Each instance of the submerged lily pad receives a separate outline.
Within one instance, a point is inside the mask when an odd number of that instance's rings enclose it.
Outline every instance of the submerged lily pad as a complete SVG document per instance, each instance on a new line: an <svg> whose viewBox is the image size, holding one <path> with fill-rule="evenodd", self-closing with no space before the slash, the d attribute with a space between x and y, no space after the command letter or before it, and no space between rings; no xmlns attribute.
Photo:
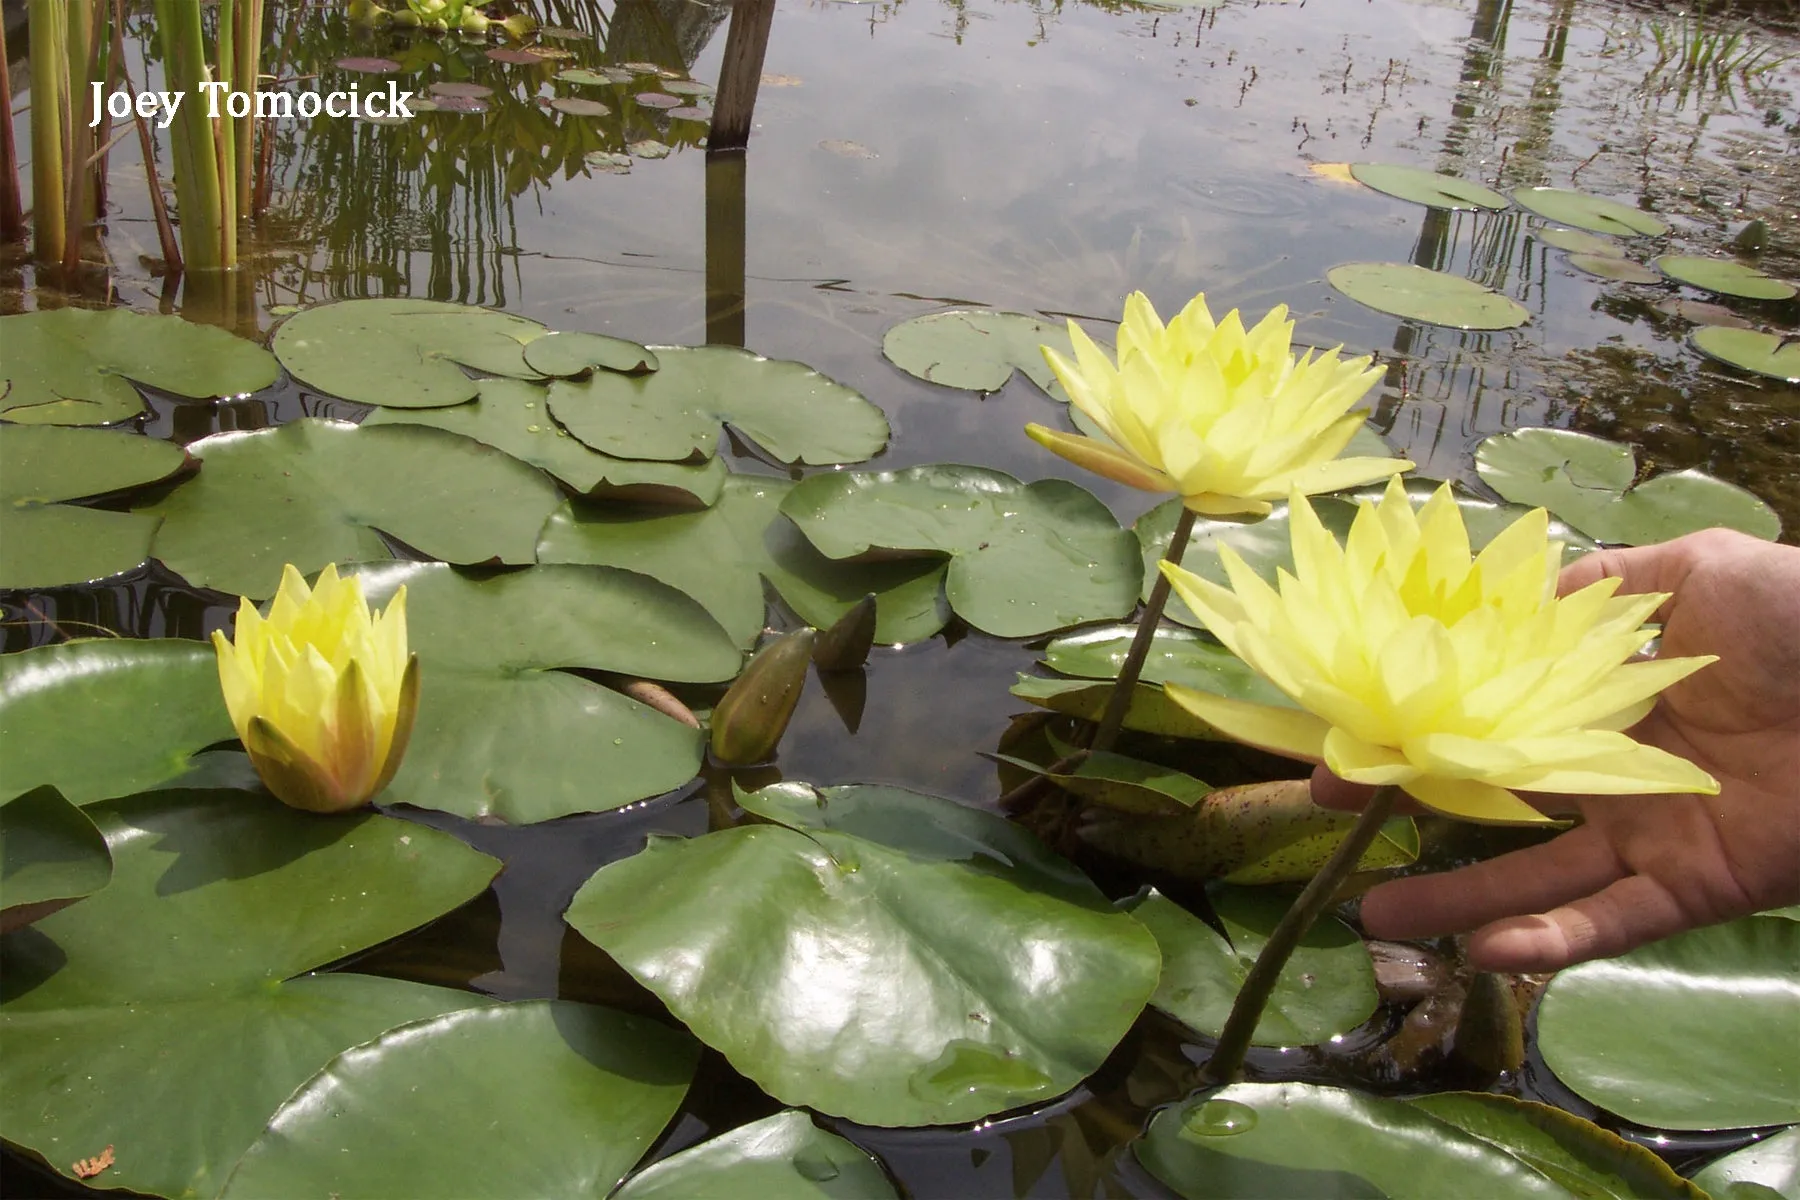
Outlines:
<svg viewBox="0 0 1800 1200"><path fill-rule="evenodd" d="M86 808L108 840L116 867L110 886L0 942L5 999L0 1005L0 1116L8 1141L26 1147L60 1170L112 1143L125 1150L104 1181L110 1187L170 1196L214 1194L271 1112L337 1053L400 1023L486 1002L475 994L344 973L292 978L398 935L463 903L484 889L500 864L441 831L372 814L323 817L287 808L265 793L172 791L107 801Z"/></svg>
<svg viewBox="0 0 1800 1200"><path fill-rule="evenodd" d="M697 461L715 454L722 425L729 425L784 462L816 465L857 462L876 454L886 445L889 429L885 416L861 394L797 362L772 360L732 346L655 347L660 367L651 374L632 376L600 371L583 380L558 380L550 386L550 411L570 433L594 449L623 458Z"/></svg>
<svg viewBox="0 0 1800 1200"><path fill-rule="evenodd" d="M152 517L58 503L118 491L166 479L186 466L189 459L179 446L135 434L77 428L0 424L0 575L0 588L40 588L82 583L129 570L146 559L157 522Z"/></svg>
<svg viewBox="0 0 1800 1200"><path fill-rule="evenodd" d="M1662 1129L1709 1130L1800 1122L1800 1059L1779 1049L1800 1044L1800 923L1776 918L1752 917L1676 935L1614 958L1583 963L1560 972L1545 990L1538 1013L1538 1046L1547 1064L1566 1085L1589 1102L1636 1123Z"/></svg>
<svg viewBox="0 0 1800 1200"><path fill-rule="evenodd" d="M1436 208L1478 210L1482 209L1499 210L1509 206L1506 197L1480 184L1416 167L1378 163L1352 163L1348 170L1356 180L1373 189L1397 198Z"/></svg>
<svg viewBox="0 0 1800 1200"><path fill-rule="evenodd" d="M990 754L986 756L1049 779L1066 791L1099 806L1122 812L1161 816L1181 812L1202 800L1213 789L1202 781L1173 768L1108 751L1092 751L1073 770L1055 773L1042 764L1006 754Z"/></svg>
<svg viewBox="0 0 1800 1200"><path fill-rule="evenodd" d="M216 327L192 323L175 316L150 316L119 308L100 311L64 307L0 317L0 344L6 348L0 368L0 418L20 424L95 425L127 420L146 411L134 382L182 397L208 399L243 395L272 385L280 374L275 360L264 348Z"/></svg>
<svg viewBox="0 0 1800 1200"><path fill-rule="evenodd" d="M1476 451L1476 468L1482 479L1508 500L1545 508L1598 542L1639 546L1664 541L1705 528L1723 526L1772 540L1780 534L1780 521L1771 509L1748 491L1696 470L1663 473L1634 486L1638 468L1631 447L1565 429L1530 428L1488 438Z"/></svg>
<svg viewBox="0 0 1800 1200"><path fill-rule="evenodd" d="M426 555L458 564L533 562L538 531L560 496L544 475L490 446L427 426L361 429L351 424L306 418L261 431L218 434L193 443L188 450L205 464L197 477L144 511L163 519L152 546L154 555L193 584L262 599L277 591L284 562L309 575L331 562L377 561L394 557L380 534L385 534Z"/></svg>
<svg viewBox="0 0 1800 1200"><path fill-rule="evenodd" d="M1292 701L1238 657L1211 638L1189 631L1163 627L1155 631L1140 674L1144 683L1176 683L1199 690L1260 704L1291 706ZM1045 664L1063 674L1095 679L1117 679L1135 635L1136 626L1104 626L1053 640L1045 649Z"/></svg>
<svg viewBox="0 0 1800 1200"><path fill-rule="evenodd" d="M1800 1195L1800 1125L1755 1142L1715 1160L1691 1177L1693 1184L1709 1193L1716 1200L1792 1200Z"/></svg>
<svg viewBox="0 0 1800 1200"><path fill-rule="evenodd" d="M1629 205L1571 190L1546 187L1518 188L1513 194L1514 200L1529 211L1560 224L1588 231L1624 237L1643 236L1660 236L1667 232L1668 226L1655 216Z"/></svg>
<svg viewBox="0 0 1800 1200"><path fill-rule="evenodd" d="M1519 327L1528 321L1528 311L1512 299L1470 280L1412 264L1385 262L1351 262L1331 268L1326 274L1327 282L1352 299L1386 314L1466 330L1497 331Z"/></svg>
<svg viewBox="0 0 1800 1200"><path fill-rule="evenodd" d="M891 1200L898 1195L874 1158L851 1142L818 1128L804 1111L790 1109L729 1131L656 1163L631 1178L611 1200L694 1200L735 1197L759 1200Z"/></svg>
<svg viewBox="0 0 1800 1200"><path fill-rule="evenodd" d="M307 309L286 320L277 330L270 346L278 359L300 382L335 396L369 405L408 408L431 408L463 403L477 396L477 381L462 368L517 378L537 378L539 374L523 362L523 345L548 332L537 322L483 308L425 300L399 299L344 300Z"/></svg>
<svg viewBox="0 0 1800 1200"><path fill-rule="evenodd" d="M1267 890L1225 887L1211 891L1208 897L1229 939L1155 890L1129 911L1155 935L1163 956L1163 973L1150 1003L1198 1032L1217 1038L1249 971L1292 900L1288 895ZM1378 1002L1372 960L1360 937L1344 923L1328 916L1321 918L1301 941L1286 964L1253 1033L1252 1044L1285 1047L1314 1045L1359 1026L1374 1013Z"/></svg>
<svg viewBox="0 0 1800 1200"><path fill-rule="evenodd" d="M1045 678L1021 674L1009 691L1016 697L1043 708L1092 721L1101 720L1114 686L1111 682ZM1162 736L1214 740L1230 740L1168 697L1160 686L1141 683L1135 686L1123 722L1125 728Z"/></svg>
<svg viewBox="0 0 1800 1200"><path fill-rule="evenodd" d="M1671 279L1723 295L1762 300L1784 300L1795 296L1797 290L1794 285L1772 278L1760 270L1733 260L1677 255L1665 255L1654 260L1655 267Z"/></svg>
<svg viewBox="0 0 1800 1200"><path fill-rule="evenodd" d="M1617 258L1626 258L1626 248L1613 238L1581 230L1558 228L1546 228L1537 231L1535 235L1540 241L1557 248L1576 254Z"/></svg>
<svg viewBox="0 0 1800 1200"><path fill-rule="evenodd" d="M681 1104L698 1059L698 1045L684 1034L645 1018L573 1002L534 1000L452 1012L404 1025L339 1055L275 1111L262 1134L244 1154L220 1194L223 1199L278 1200L337 1195L511 1200L520 1196L599 1196L608 1192L650 1146Z"/></svg>
<svg viewBox="0 0 1800 1200"><path fill-rule="evenodd" d="M1587 274L1617 282L1636 284L1651 284L1660 282L1662 277L1656 271L1633 260L1607 255L1573 253L1567 256L1568 263Z"/></svg>
<svg viewBox="0 0 1800 1200"><path fill-rule="evenodd" d="M1694 330L1690 336L1693 345L1707 356L1743 370L1793 383L1800 383L1800 337L1779 335L1750 330L1707 325Z"/></svg>
<svg viewBox="0 0 1800 1200"><path fill-rule="evenodd" d="M820 474L803 480L782 503L782 509L822 554L841 561L877 551L949 556L945 590L951 609L977 628L1000 637L1030 636L1084 622L1126 616L1135 606L1142 571L1130 535L1120 528L1104 505L1075 484L1053 479L1026 485L999 471L960 465L931 465L890 472Z"/></svg>
<svg viewBox="0 0 1800 1200"><path fill-rule="evenodd" d="M1094 1071L1129 1027L1156 985L1158 954L1149 931L1112 907L1085 877L1000 816L896 788L779 785L739 797L741 805L776 824L735 828L688 840L655 838L641 854L603 867L579 890L566 919L654 992L694 1032L771 1096L876 1126L953 1124L1055 1097Z"/></svg>
<svg viewBox="0 0 1800 1200"><path fill-rule="evenodd" d="M111 880L113 863L104 837L87 814L64 798L53 786L43 786L14 797L0 797L0 934L44 917L71 902L100 890Z"/></svg>
<svg viewBox="0 0 1800 1200"><path fill-rule="evenodd" d="M984 310L961 310L928 314L894 325L883 337L883 353L893 364L921 379L945 386L983 392L999 391L1017 370L1043 390L1064 403L1067 399L1041 351L1045 344L1072 358L1074 352L1066 324L1048 322L1025 314Z"/></svg>

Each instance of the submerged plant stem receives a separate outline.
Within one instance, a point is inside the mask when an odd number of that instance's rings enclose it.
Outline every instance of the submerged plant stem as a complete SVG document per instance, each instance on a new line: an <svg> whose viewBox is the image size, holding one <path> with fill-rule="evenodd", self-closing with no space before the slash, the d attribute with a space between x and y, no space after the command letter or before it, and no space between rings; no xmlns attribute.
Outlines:
<svg viewBox="0 0 1800 1200"><path fill-rule="evenodd" d="M1171 587L1169 579L1159 571L1132 642L1089 749L1102 752L1110 750L1117 738L1162 615ZM1164 560L1179 566L1192 534L1196 513L1183 504Z"/></svg>
<svg viewBox="0 0 1800 1200"><path fill-rule="evenodd" d="M1401 792L1396 786L1378 788L1330 858L1310 880L1270 936L1239 991L1213 1054L1201 1069L1202 1078L1208 1085L1221 1085L1237 1081L1254 1031L1282 970L1295 948L1331 901L1393 811Z"/></svg>

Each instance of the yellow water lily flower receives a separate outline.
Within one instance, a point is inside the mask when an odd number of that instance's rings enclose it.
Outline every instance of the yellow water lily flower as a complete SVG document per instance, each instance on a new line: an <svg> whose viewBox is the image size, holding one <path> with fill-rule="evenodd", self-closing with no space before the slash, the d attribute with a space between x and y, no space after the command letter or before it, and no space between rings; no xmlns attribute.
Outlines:
<svg viewBox="0 0 1800 1200"><path fill-rule="evenodd" d="M403 586L382 613L371 614L357 577L339 578L334 564L326 566L311 589L290 563L266 619L246 599L240 602L234 642L214 631L222 690L231 720L263 781L276 796L293 807L319 812L340 812L363 805L386 787L400 764L410 735L418 696L418 658L408 653Z"/></svg>
<svg viewBox="0 0 1800 1200"><path fill-rule="evenodd" d="M1374 457L1338 458L1367 416L1351 409L1382 376L1367 357L1341 360L1337 350L1294 357L1290 348L1293 325L1280 305L1247 333L1236 309L1216 324L1201 294L1165 326L1142 292L1128 297L1117 341L1117 366L1072 320L1069 324L1076 362L1045 346L1044 355L1073 402L1110 438L1112 443L1029 424L1027 434L1058 455L1116 481L1148 491L1177 493L1189 509L1204 515L1265 514L1293 489L1309 495L1367 484L1412 467L1409 461Z"/></svg>
<svg viewBox="0 0 1800 1200"><path fill-rule="evenodd" d="M1546 820L1511 789L1558 794L1716 793L1720 787L1707 773L1678 756L1639 743L1623 732L1647 715L1661 690L1715 659L1711 656L1630 661L1656 634L1643 624L1667 595L1614 596L1619 580L1608 577L1560 599L1555 589L1563 547L1548 538L1548 516L1540 508L1518 519L1473 558L1460 510L1446 484L1416 513L1397 476L1379 503L1364 501L1342 546L1297 492L1289 501L1293 572L1281 571L1273 588L1226 545L1219 549L1231 586L1228 590L1167 562L1161 566L1176 591L1216 637L1295 701L1299 709L1264 706L1166 684L1165 691L1183 707L1239 741L1327 766L1347 781L1398 786L1429 808L1453 817L1498 824Z"/></svg>

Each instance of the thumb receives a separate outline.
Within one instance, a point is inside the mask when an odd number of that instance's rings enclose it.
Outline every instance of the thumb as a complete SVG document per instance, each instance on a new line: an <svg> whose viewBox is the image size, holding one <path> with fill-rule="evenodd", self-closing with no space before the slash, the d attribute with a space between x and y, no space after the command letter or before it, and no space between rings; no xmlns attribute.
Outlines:
<svg viewBox="0 0 1800 1200"><path fill-rule="evenodd" d="M1708 535L1701 533L1659 544L1632 548L1595 550L1564 567L1559 575L1558 595L1567 595L1607 577L1622 580L1617 594L1639 594L1655 592L1677 593L1696 563L1695 540Z"/></svg>

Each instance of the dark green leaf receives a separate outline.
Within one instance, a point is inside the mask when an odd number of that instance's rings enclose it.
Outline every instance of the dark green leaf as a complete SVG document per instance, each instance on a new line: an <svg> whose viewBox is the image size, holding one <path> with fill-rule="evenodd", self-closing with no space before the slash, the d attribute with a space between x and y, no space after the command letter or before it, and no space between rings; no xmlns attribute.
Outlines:
<svg viewBox="0 0 1800 1200"><path fill-rule="evenodd" d="M1449 209L1500 210L1509 206L1506 197L1480 184L1416 167L1377 163L1355 163L1348 165L1351 175L1366 186L1397 198L1432 207Z"/></svg>
<svg viewBox="0 0 1800 1200"><path fill-rule="evenodd" d="M1709 1193L1713 1200L1800 1200L1800 1127L1792 1127L1715 1160L1691 1177L1694 1184Z"/></svg>
<svg viewBox="0 0 1800 1200"><path fill-rule="evenodd" d="M1065 323L1054 323L1017 313L982 310L964 310L926 314L891 327L883 338L883 352L892 363L916 377L945 386L981 392L999 391L1017 370L1057 400L1068 401L1041 351L1045 344L1072 358L1074 351Z"/></svg>
<svg viewBox="0 0 1800 1200"><path fill-rule="evenodd" d="M1519 327L1528 321L1527 310L1513 300L1472 281L1416 265L1387 262L1352 262L1333 267L1326 274L1328 283L1354 300L1389 315L1466 330L1498 331Z"/></svg>
<svg viewBox="0 0 1800 1200"><path fill-rule="evenodd" d="M1644 236L1657 237L1667 232L1667 225L1652 215L1632 206L1570 190L1546 187L1518 188L1513 194L1514 200L1529 211L1563 225L1593 232L1623 237Z"/></svg>
<svg viewBox="0 0 1800 1200"><path fill-rule="evenodd" d="M645 1168L615 1194L613 1200L890 1200L898 1194L871 1156L845 1139L819 1129L804 1112L790 1109L732 1130Z"/></svg>
<svg viewBox="0 0 1800 1200"><path fill-rule="evenodd" d="M1654 266L1669 278L1712 292L1730 296L1762 300L1784 300L1796 295L1796 288L1791 284L1770 277L1760 270L1733 260L1677 255L1665 255L1654 260Z"/></svg>
<svg viewBox="0 0 1800 1200"><path fill-rule="evenodd" d="M1745 371L1793 383L1800 383L1800 338L1761 332L1755 330L1706 325L1692 331L1690 339L1695 347L1708 356Z"/></svg>
<svg viewBox="0 0 1800 1200"><path fill-rule="evenodd" d="M104 838L91 819L48 785L0 803L0 921L0 933L41 918L65 904L104 888L112 876L112 861Z"/></svg>

